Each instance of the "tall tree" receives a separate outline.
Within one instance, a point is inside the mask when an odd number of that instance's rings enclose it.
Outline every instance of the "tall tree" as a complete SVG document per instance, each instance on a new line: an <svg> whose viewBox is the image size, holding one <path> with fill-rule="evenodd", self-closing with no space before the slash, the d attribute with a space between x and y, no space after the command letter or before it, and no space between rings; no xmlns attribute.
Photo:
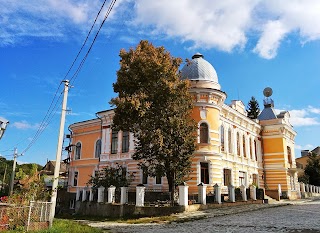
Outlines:
<svg viewBox="0 0 320 233"><path fill-rule="evenodd" d="M189 91L190 82L186 80L180 80L180 76L178 70L182 60L171 56L169 52L163 47L155 47L147 41L141 41L134 50L132 47L129 51L120 50L120 68L117 72L117 82L113 84L114 90L119 96L112 99L111 104L115 107L115 115L113 119L113 129L133 132L135 137L135 152L132 159L139 160L140 168L147 172L151 176L166 176L171 194L171 199L173 204L173 193L175 185L179 182L184 181L190 172L192 155L195 149L196 133L196 124L190 115L193 108L193 101Z"/></svg>
<svg viewBox="0 0 320 233"><path fill-rule="evenodd" d="M313 153L314 154L310 155L304 172L305 174L309 179L309 184L317 186L320 186L320 157Z"/></svg>
<svg viewBox="0 0 320 233"><path fill-rule="evenodd" d="M247 114L249 118L253 119L257 119L258 116L260 112L260 110L258 102L255 98L255 97L252 96L249 102L248 103L247 110Z"/></svg>

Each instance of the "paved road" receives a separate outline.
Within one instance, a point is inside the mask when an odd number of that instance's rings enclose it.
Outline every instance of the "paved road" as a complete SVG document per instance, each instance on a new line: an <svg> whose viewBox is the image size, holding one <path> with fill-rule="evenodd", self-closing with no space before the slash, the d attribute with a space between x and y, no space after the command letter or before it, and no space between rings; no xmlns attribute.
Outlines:
<svg viewBox="0 0 320 233"><path fill-rule="evenodd" d="M270 232L311 233L320 232L320 200L314 200L314 201L285 206L270 208L257 209L249 212L245 212L234 214L224 215L223 212L231 210L220 210L221 214L216 210L211 210L204 212L198 212L198 216L205 214L206 218L204 219L185 222L181 223L161 224L134 224L102 223L91 223L90 226L100 227L108 229L112 232L132 232L155 233L179 232L186 233L226 232L255 232L259 233L266 232Z"/></svg>

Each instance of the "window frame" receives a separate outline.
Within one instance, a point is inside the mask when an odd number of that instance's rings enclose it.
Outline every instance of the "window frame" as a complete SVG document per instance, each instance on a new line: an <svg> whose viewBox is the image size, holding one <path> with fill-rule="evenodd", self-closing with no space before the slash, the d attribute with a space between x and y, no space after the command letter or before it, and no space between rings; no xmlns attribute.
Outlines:
<svg viewBox="0 0 320 233"><path fill-rule="evenodd" d="M220 140L221 148L221 152L225 152L225 133L224 131L225 129L223 125L221 125L220 128Z"/></svg>
<svg viewBox="0 0 320 233"><path fill-rule="evenodd" d="M81 158L82 147L82 143L81 142L77 142L75 148L75 152L74 159L76 160L80 160Z"/></svg>
<svg viewBox="0 0 320 233"><path fill-rule="evenodd" d="M111 137L111 154L117 154L118 152L118 135L119 131L116 131L112 130Z"/></svg>
<svg viewBox="0 0 320 233"><path fill-rule="evenodd" d="M205 183L203 184L208 184L210 183L209 168L209 163L207 162L200 162L200 182ZM206 166L203 166L204 165Z"/></svg>
<svg viewBox="0 0 320 233"><path fill-rule="evenodd" d="M199 142L202 143L209 143L209 127L207 123L206 122L202 122L201 124L200 122L199 131Z"/></svg>
<svg viewBox="0 0 320 233"><path fill-rule="evenodd" d="M79 175L79 171L74 171L73 174L73 183L72 183L74 187L77 187L78 185Z"/></svg>
<svg viewBox="0 0 320 233"><path fill-rule="evenodd" d="M98 139L95 144L95 156L94 154L95 158L100 158L101 153L102 143L101 139ZM98 149L98 144L100 144L99 147Z"/></svg>
<svg viewBox="0 0 320 233"><path fill-rule="evenodd" d="M232 177L231 178L232 174L232 170L227 168L224 168L223 170L224 186L228 186L231 185Z"/></svg>
<svg viewBox="0 0 320 233"><path fill-rule="evenodd" d="M127 153L129 152L130 142L130 135L128 131L124 131L123 133L122 131L122 139L121 152L123 153Z"/></svg>

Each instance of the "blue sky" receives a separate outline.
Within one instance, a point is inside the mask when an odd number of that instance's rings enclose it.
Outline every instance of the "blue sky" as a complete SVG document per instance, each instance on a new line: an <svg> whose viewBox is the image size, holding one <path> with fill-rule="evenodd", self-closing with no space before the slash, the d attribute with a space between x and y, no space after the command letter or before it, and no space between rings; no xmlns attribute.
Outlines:
<svg viewBox="0 0 320 233"><path fill-rule="evenodd" d="M262 109L263 89L268 86L273 87L276 110L289 110L291 117L291 122L298 134L296 138L296 157L300 156L300 149L312 149L319 145L320 115L320 106L318 90L320 86L320 1L316 0L228 0L224 1L212 0L193 1L189 0L164 0L160 1L140 0L118 0L102 29L82 69L69 92L68 107L71 111L66 117L66 127L75 122L95 118L96 112L110 108L108 101L115 96L111 84L116 81L116 72L119 68L119 50L132 48L141 40L148 40L157 46L164 46L174 57L189 58L198 51L215 67L222 89L228 96L226 103L239 98L246 106L252 95L257 98ZM0 116L8 119L10 123L0 143L0 154L8 159L12 159L13 148L17 147L20 153L28 147L48 109L56 90L68 71L86 36L103 1L99 0L31 0L27 1L11 0L0 0L0 77L1 83L0 106ZM47 159L55 159L60 114L58 110L48 126L39 138L17 161L24 162L34 162L44 165ZM107 1L102 13L104 15L111 1ZM93 31L96 32L102 20L102 15ZM89 38L90 44L93 36Z"/></svg>

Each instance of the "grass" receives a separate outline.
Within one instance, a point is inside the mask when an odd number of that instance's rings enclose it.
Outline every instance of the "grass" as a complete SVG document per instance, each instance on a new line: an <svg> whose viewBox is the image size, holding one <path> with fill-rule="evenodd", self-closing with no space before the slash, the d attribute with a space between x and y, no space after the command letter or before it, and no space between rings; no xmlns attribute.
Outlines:
<svg viewBox="0 0 320 233"><path fill-rule="evenodd" d="M55 219L51 228L46 230L32 231L28 231L28 233L72 233L99 233L108 232L103 230L85 225L81 225L80 223L70 220L60 219ZM17 229L18 230L5 231L8 233L21 233L26 232L25 230L21 230Z"/></svg>

